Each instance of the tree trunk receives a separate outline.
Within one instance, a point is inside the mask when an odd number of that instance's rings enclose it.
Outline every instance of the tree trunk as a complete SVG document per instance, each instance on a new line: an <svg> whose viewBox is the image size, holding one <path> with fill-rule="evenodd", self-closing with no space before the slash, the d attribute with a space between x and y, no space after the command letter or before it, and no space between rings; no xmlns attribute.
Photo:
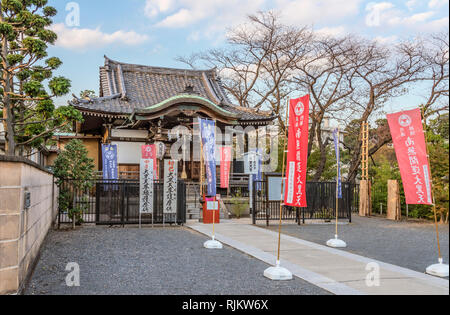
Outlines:
<svg viewBox="0 0 450 315"><path fill-rule="evenodd" d="M5 132L5 151L6 155L14 156L16 144L15 143L14 122L14 118L13 105L10 98L10 92L12 92L12 87L13 87L10 73L8 71L9 65L6 59L8 55L8 45L7 40L4 35L2 41L1 53L3 61L2 62L2 77L4 82L3 91L3 121ZM4 22L4 18L1 3L0 6L0 22Z"/></svg>

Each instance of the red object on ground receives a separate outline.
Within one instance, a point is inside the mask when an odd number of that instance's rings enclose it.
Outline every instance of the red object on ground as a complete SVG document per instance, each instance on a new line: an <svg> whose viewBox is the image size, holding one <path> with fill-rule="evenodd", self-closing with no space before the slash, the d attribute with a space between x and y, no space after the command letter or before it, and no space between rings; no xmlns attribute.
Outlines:
<svg viewBox="0 0 450 315"><path fill-rule="evenodd" d="M205 198L205 195L204 198L205 201L203 205L203 223L206 224L213 224L213 220L215 224L220 224L220 204L219 200L216 199L218 198ZM208 210L208 205L211 209L214 204L218 210Z"/></svg>
<svg viewBox="0 0 450 315"><path fill-rule="evenodd" d="M416 204L431 205L433 202L432 198L431 173L427 153L425 137L422 122L421 112L419 108L414 110L406 111L393 114L387 115L388 120L394 145L402 178L405 194L407 204Z"/></svg>

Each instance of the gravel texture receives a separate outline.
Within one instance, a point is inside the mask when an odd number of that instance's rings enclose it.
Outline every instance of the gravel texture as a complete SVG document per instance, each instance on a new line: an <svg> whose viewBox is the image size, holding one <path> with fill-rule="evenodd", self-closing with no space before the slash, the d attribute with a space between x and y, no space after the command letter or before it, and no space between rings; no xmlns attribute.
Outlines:
<svg viewBox="0 0 450 315"><path fill-rule="evenodd" d="M218 251L203 249L203 243L208 239L185 228L145 228L141 230L133 227L121 228L86 227L73 231L50 231L42 249L41 256L29 285L25 291L27 295L209 295L319 295L329 293L300 279L286 282L273 282L263 277L263 271L269 266L260 261L228 247ZM65 281L68 272L64 270L69 262L77 262L80 267L81 282L80 287L67 287Z"/></svg>
<svg viewBox="0 0 450 315"><path fill-rule="evenodd" d="M347 243L348 247L346 251L420 272L424 272L427 267L438 262L438 256L435 225L428 222L404 222L397 222L379 218L367 218L354 216L352 224L339 225L339 238L343 240ZM335 225L316 224L304 225L300 226L291 224L293 225L283 225L283 233L309 241L323 245L325 245L326 241L334 237L335 231ZM442 225L440 228L440 234L442 253L446 264L449 262L449 225ZM277 232L277 227L272 225L269 229Z"/></svg>

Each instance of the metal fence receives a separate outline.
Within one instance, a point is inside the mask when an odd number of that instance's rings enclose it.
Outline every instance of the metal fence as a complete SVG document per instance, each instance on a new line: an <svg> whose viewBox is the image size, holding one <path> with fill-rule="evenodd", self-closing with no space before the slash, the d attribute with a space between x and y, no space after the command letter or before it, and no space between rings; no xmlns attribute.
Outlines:
<svg viewBox="0 0 450 315"><path fill-rule="evenodd" d="M58 225L72 223L72 210L75 209L81 214L74 219L79 223L94 223L98 225L116 225L139 224L140 218L139 203L140 185L138 180L106 180L94 179L87 182L82 182L75 180L65 180L60 183L59 218ZM178 181L177 214L163 214L163 197L164 185L162 181L154 181L154 206L153 213L141 215L141 224L177 224L181 225L186 223L186 184L182 181Z"/></svg>
<svg viewBox="0 0 450 315"><path fill-rule="evenodd" d="M296 208L283 206L281 219L284 221L293 221L299 224L304 223L308 220L324 220L326 221L335 219L336 215L336 182L308 182L306 186L307 208ZM280 218L280 201L269 201L268 185L267 181L254 182L253 213L253 225L260 221L265 221L268 226L271 221L278 221ZM359 200L359 191L356 186L348 183L342 183L343 198L339 200L339 209L338 211L339 219L352 221L352 210L356 207L355 200Z"/></svg>

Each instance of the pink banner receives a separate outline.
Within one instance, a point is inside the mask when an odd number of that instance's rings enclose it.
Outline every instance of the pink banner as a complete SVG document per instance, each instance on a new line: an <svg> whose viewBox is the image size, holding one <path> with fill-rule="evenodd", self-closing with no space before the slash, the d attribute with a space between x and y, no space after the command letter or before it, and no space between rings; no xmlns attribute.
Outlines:
<svg viewBox="0 0 450 315"><path fill-rule="evenodd" d="M220 176L221 188L225 189L229 188L229 181L231 164L232 148L230 147L221 147L221 159L220 172Z"/></svg>
<svg viewBox="0 0 450 315"><path fill-rule="evenodd" d="M402 178L405 194L407 204L417 204L432 205L431 174L428 158L420 108L413 110L387 115L393 141Z"/></svg>
<svg viewBox="0 0 450 315"><path fill-rule="evenodd" d="M155 180L158 180L158 176L157 157L157 148L155 144L151 145L143 145L142 148L142 154L141 158L144 159L151 159L153 160L154 172L154 176Z"/></svg>
<svg viewBox="0 0 450 315"><path fill-rule="evenodd" d="M306 192L306 179L308 152L309 122L309 94L301 98L290 100L288 150L286 171L285 206L302 207L307 207Z"/></svg>

